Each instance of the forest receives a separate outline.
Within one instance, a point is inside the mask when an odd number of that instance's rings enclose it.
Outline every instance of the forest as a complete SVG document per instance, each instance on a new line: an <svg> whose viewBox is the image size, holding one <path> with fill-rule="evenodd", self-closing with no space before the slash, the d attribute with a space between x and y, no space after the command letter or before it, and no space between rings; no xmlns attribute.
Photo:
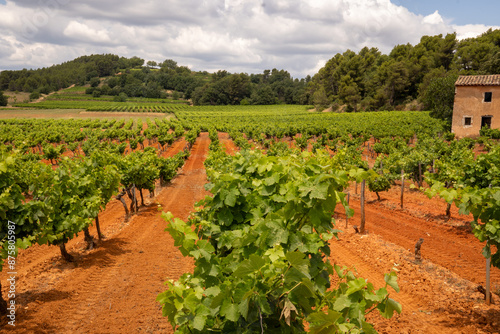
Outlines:
<svg viewBox="0 0 500 334"><path fill-rule="evenodd" d="M317 106L325 107L331 104L334 110L344 105L347 111L398 110L406 109L435 111L440 118L446 119L451 116L450 112L453 105L454 83L458 75L500 74L500 30L490 30L475 38L457 40L456 34L429 36L423 36L417 45L408 44L395 46L388 56L383 54L377 49L365 47L357 53L349 50L332 58L314 76L308 87L311 103Z"/></svg>
<svg viewBox="0 0 500 334"><path fill-rule="evenodd" d="M287 70L267 69L259 74L233 73L223 70L213 73L205 71L193 71L171 59L162 62L146 61L138 57L126 58L111 54L83 56L68 62L47 68L0 72L0 90L31 92L31 98L74 85L90 84L87 93L94 96L107 95L127 97L166 98L166 90L173 92L175 98L191 99L194 105L229 105L312 104L319 110L330 107L334 110L351 112L385 110L431 110L433 115L443 119L449 119L453 102L454 83L458 75L487 74L500 74L500 30L490 30L477 37L459 40L455 34L423 36L417 45L406 44L395 46L388 55L373 47L365 47L356 53L350 50L334 55L317 74L303 78L293 78Z"/></svg>

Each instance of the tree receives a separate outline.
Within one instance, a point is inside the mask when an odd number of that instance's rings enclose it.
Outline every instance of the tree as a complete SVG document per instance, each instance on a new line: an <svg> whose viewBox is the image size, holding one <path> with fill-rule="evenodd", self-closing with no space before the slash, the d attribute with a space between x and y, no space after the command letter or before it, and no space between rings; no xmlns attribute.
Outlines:
<svg viewBox="0 0 500 334"><path fill-rule="evenodd" d="M242 99L250 97L251 92L250 85L250 77L246 74L243 73L239 74L233 74L225 75L224 71L220 71L213 75L216 76L223 76L223 77L205 85L203 87L196 89L193 98L193 103L197 105L239 105Z"/></svg>
<svg viewBox="0 0 500 334"><path fill-rule="evenodd" d="M148 67L155 68L159 65L158 64L156 61L148 61L147 64Z"/></svg>
<svg viewBox="0 0 500 334"><path fill-rule="evenodd" d="M423 98L430 84L434 79L439 78L446 77L448 73L443 67L439 67L431 70L426 73L423 78L418 88L418 91L420 100Z"/></svg>
<svg viewBox="0 0 500 334"><path fill-rule="evenodd" d="M230 75L231 75L228 71L224 70L220 70L216 72L211 76L212 83L220 80Z"/></svg>
<svg viewBox="0 0 500 334"><path fill-rule="evenodd" d="M95 88L92 93L92 96L96 98L100 97L102 94L102 92L100 88Z"/></svg>
<svg viewBox="0 0 500 334"><path fill-rule="evenodd" d="M500 51L499 51L487 61L484 64L484 68L487 74L488 73L500 73Z"/></svg>
<svg viewBox="0 0 500 334"><path fill-rule="evenodd" d="M143 93L142 95L147 98L160 98L161 96L161 89L160 85L156 82L150 82L145 86L143 88Z"/></svg>
<svg viewBox="0 0 500 334"><path fill-rule="evenodd" d="M456 48L457 44L456 33L447 34L441 42L437 56L440 63L446 70L449 70L454 56L454 52Z"/></svg>
<svg viewBox="0 0 500 334"><path fill-rule="evenodd" d="M473 71L482 74L486 74L486 71L484 69L484 64L486 64L495 53L499 49L490 43L476 39L467 39L460 42L455 55L455 62L457 67L462 70L469 71Z"/></svg>
<svg viewBox="0 0 500 334"><path fill-rule="evenodd" d="M139 67L143 66L144 62L144 59L142 59L136 56L135 56L129 59L129 66L132 68Z"/></svg>
<svg viewBox="0 0 500 334"><path fill-rule="evenodd" d="M100 83L100 81L98 77L95 77L91 79L90 82L89 81L91 87L97 87Z"/></svg>
<svg viewBox="0 0 500 334"><path fill-rule="evenodd" d="M0 91L0 106L6 106L8 103L8 97L4 95L2 91Z"/></svg>
<svg viewBox="0 0 500 334"><path fill-rule="evenodd" d="M107 85L111 88L115 88L114 87L120 84L120 80L115 76L110 78L106 81Z"/></svg>
<svg viewBox="0 0 500 334"><path fill-rule="evenodd" d="M410 84L409 72L405 62L399 61L390 61L382 64L378 69L377 74L379 79L379 83L383 86L387 94L389 101L389 105L394 105L396 100L398 99Z"/></svg>
<svg viewBox="0 0 500 334"><path fill-rule="evenodd" d="M259 105L270 105L275 103L276 102L276 98L274 93L270 85L264 84L263 85L259 85L258 87L251 95L252 104Z"/></svg>
<svg viewBox="0 0 500 334"><path fill-rule="evenodd" d="M116 63L119 59L119 57L115 55L107 54L109 55L102 55L101 57L97 58L95 62L98 75L101 77L112 75L116 72L117 67L117 63Z"/></svg>
<svg viewBox="0 0 500 334"><path fill-rule="evenodd" d="M162 69L163 68L174 70L178 67L177 62L171 59L167 59L159 65Z"/></svg>
<svg viewBox="0 0 500 334"><path fill-rule="evenodd" d="M326 109L330 105L330 101L327 96L324 88L320 86L320 89L314 92L313 96L312 97L312 102L316 109L316 110L320 111Z"/></svg>
<svg viewBox="0 0 500 334"><path fill-rule="evenodd" d="M455 83L458 77L456 74L450 74L445 77L436 78L431 81L423 96L422 101L426 110L430 110L430 115L435 118L446 120L451 124L455 92Z"/></svg>
<svg viewBox="0 0 500 334"><path fill-rule="evenodd" d="M352 111L357 112L358 110L358 105L361 99L360 91L358 86L349 75L342 77L339 92L339 97L343 102L347 104L348 108L348 111Z"/></svg>

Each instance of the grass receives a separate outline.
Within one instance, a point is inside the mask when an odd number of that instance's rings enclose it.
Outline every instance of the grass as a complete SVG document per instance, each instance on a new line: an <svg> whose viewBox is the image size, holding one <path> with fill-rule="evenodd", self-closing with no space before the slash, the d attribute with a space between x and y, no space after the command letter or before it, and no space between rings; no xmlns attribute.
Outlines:
<svg viewBox="0 0 500 334"><path fill-rule="evenodd" d="M4 95L8 97L8 105L11 106L16 103L23 103L27 101L29 101L29 97L30 93L24 92L4 91Z"/></svg>

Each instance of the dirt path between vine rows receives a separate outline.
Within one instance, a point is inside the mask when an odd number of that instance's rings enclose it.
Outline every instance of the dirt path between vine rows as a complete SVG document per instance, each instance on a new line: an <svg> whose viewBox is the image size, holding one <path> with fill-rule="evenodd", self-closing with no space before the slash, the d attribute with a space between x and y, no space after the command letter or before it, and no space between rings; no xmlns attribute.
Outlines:
<svg viewBox="0 0 500 334"><path fill-rule="evenodd" d="M238 151L238 147L235 144L232 139L231 140L228 133L218 133L219 140L225 150L226 153L233 155Z"/></svg>
<svg viewBox="0 0 500 334"><path fill-rule="evenodd" d="M472 216L459 215L456 206L452 207L451 219L447 220L445 216L446 203L442 200L434 198L430 199L420 192L406 189L403 209L400 208L400 189L393 187L390 191L381 193L382 200L378 201L374 193L366 191L366 203L365 207L366 227L368 231L402 247L410 252L414 252L414 247L419 238L423 238L424 242L421 247L422 257L435 263L474 283L485 285L486 275L486 263L481 251L485 244L478 241L471 232L470 223L473 219ZM360 226L360 208L359 195L354 195L355 190L351 188L352 197L351 206L355 212L355 216L349 221L350 225ZM494 288L500 289L500 268L491 268L491 283Z"/></svg>
<svg viewBox="0 0 500 334"><path fill-rule="evenodd" d="M193 262L183 257L173 244L173 240L165 230L166 223L160 216L158 209L159 204L164 211L170 211L177 217L186 219L197 201L208 194L203 188L206 178L203 162L208 151L209 140L207 133L202 133L191 149L191 154L180 174L147 205L140 210L139 214L124 222L124 210L120 202L113 201L100 216L103 232L107 237L96 250L85 251L81 235L69 244L67 249L78 258L76 264L67 264L61 260L57 248L44 246L31 248L21 253L18 259L17 301L18 305L15 333L146 333L171 332L171 328L166 319L161 316L161 309L155 298L164 288L163 283L169 279L176 279L184 273L192 270ZM172 145L166 153L169 157L184 147L181 143ZM8 325L2 320L3 332L10 332ZM5 282L6 277L3 273L1 281Z"/></svg>
<svg viewBox="0 0 500 334"><path fill-rule="evenodd" d="M385 286L384 275L394 269L397 273L400 292L396 293L389 286L390 297L402 304L402 313L388 320L383 318L376 312L369 314L368 319L379 333L386 333L455 334L498 333L500 329L500 305L486 306L482 295L475 291L476 284L464 279L442 267L424 259L422 263L418 264L407 250L387 241L381 237L374 234L361 235L348 231L341 234L339 241L331 241L331 261L342 266L346 266L356 271L359 276L365 278L378 289Z"/></svg>
<svg viewBox="0 0 500 334"><path fill-rule="evenodd" d="M359 194L355 195L355 187L350 188L351 197L350 206L356 214L348 221L347 229L345 215L340 208L336 210L337 226L341 231L338 241L332 241L332 262L344 266L355 268L360 276L366 278L378 288L385 286L384 275L392 270L397 271L400 290L399 294L392 291L392 297L403 305L403 313L389 321L373 314L369 319L380 333L500 333L500 298L494 294L496 304L489 306L485 305L483 295L477 291L478 284L485 285L485 260L481 253L483 245L470 233L471 216L459 216L457 208L453 207L451 219L447 220L444 214L446 203L438 199L429 199L421 192L405 189L404 209L400 209L400 188L394 187L388 192L381 193L382 200L378 201L376 195L367 191L365 209L367 235L361 235L354 232L353 225L360 226L360 207ZM500 289L500 269L491 268L491 285L494 292ZM415 244L419 238L423 238L422 251L422 263L416 263L414 253Z"/></svg>

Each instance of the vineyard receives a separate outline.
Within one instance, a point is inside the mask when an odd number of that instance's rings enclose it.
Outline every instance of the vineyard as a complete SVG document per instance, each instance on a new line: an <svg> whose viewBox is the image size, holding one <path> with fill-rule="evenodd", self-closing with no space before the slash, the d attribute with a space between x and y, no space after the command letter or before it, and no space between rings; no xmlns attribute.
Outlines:
<svg viewBox="0 0 500 334"><path fill-rule="evenodd" d="M40 101L33 103L17 103L13 105L17 108L42 109L82 109L87 111L102 112L128 112L151 113L171 113L188 108L187 101L167 99L141 98L129 98L124 102L114 102L113 96L102 96L96 97L90 94L85 94L85 87L76 86L47 96Z"/></svg>
<svg viewBox="0 0 500 334"><path fill-rule="evenodd" d="M56 100L49 100L36 103L36 108L41 109L83 109L89 111L101 111L124 112L146 112L169 113L188 108L188 106L183 104L163 104L157 103L121 102L111 102L105 101L101 102L93 100L92 101L64 100L60 101ZM16 104L16 107L25 108L31 108L35 106L35 104L29 103Z"/></svg>
<svg viewBox="0 0 500 334"><path fill-rule="evenodd" d="M19 107L82 109L94 111L173 113L176 118L134 119L0 119L0 207L3 269L1 273L3 313L9 305L8 266L16 264L16 331L21 333L84 332L100 333L157 332L201 333L212 331L231 333L376 333L496 333L500 328L500 216L500 145L488 136L457 140L445 130L445 124L422 112L380 112L345 114L310 112L306 106L200 106L154 101L112 102L104 100L78 100L78 90L68 91L65 99L55 94L43 101ZM485 257L491 260L491 291L495 304L487 305L477 285L485 286ZM415 258L413 247L423 237L421 259ZM9 329L8 318L2 317L1 327Z"/></svg>

